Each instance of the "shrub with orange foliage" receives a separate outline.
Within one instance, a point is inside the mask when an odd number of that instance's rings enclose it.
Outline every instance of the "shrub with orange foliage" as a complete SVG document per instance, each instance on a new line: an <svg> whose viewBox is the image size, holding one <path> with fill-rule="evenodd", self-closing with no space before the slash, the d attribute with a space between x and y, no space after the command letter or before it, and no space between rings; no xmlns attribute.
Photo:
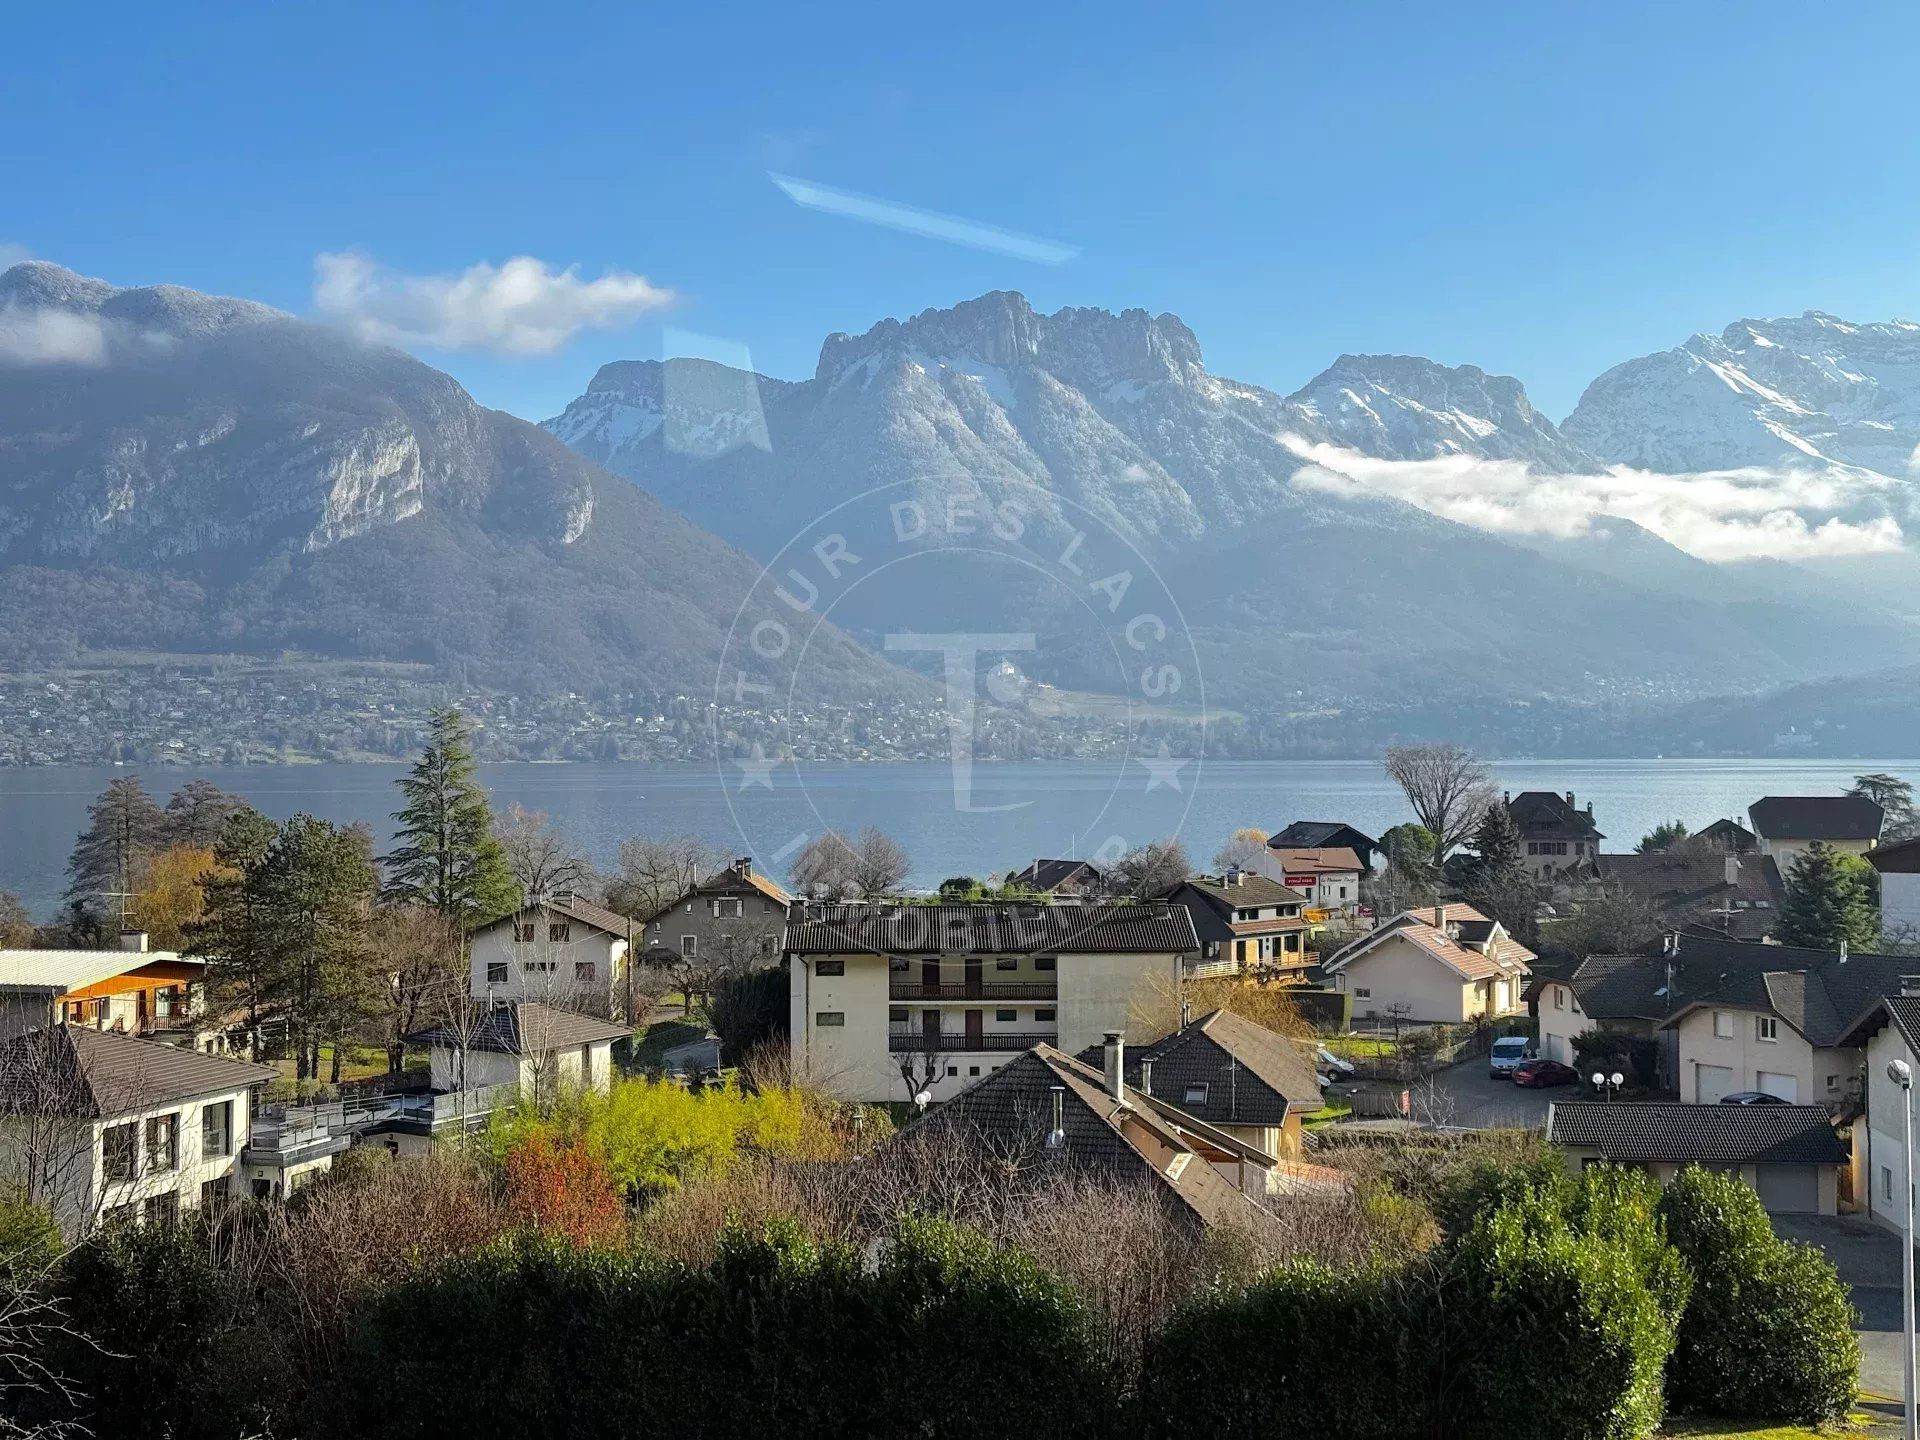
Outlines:
<svg viewBox="0 0 1920 1440"><path fill-rule="evenodd" d="M506 1153L504 1165L507 1210L515 1221L582 1246L615 1242L621 1238L626 1227L624 1208L603 1158L581 1143L556 1142L550 1134L537 1131L526 1135Z"/></svg>

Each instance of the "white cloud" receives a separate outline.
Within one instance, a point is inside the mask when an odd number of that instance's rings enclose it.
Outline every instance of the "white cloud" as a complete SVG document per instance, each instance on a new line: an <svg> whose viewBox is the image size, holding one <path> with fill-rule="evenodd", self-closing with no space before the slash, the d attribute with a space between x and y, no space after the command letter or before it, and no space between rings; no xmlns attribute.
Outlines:
<svg viewBox="0 0 1920 1440"><path fill-rule="evenodd" d="M672 303L674 294L631 272L613 271L593 280L582 280L575 265L560 270L532 257L515 257L498 266L482 261L457 274L413 276L395 272L360 254L320 254L315 263L314 308L321 316L346 326L367 340L398 345L536 355L553 353L582 330L616 328Z"/></svg>
<svg viewBox="0 0 1920 1440"><path fill-rule="evenodd" d="M0 309L0 365L22 366L60 364L96 366L106 363L108 356L108 326L99 316L48 308L10 305Z"/></svg>
<svg viewBox="0 0 1920 1440"><path fill-rule="evenodd" d="M1767 469L1751 468L1669 475L1614 465L1597 474L1537 474L1522 462L1455 456L1419 461L1384 460L1286 435L1282 442L1309 463L1295 477L1295 483L1335 495L1389 495L1440 516L1497 534L1578 537L1607 516L1625 517L1698 558L1717 562L1765 558L1791 560L1898 551L1906 540L1900 522L1890 511L1905 504L1906 487L1874 472L1847 467Z"/></svg>

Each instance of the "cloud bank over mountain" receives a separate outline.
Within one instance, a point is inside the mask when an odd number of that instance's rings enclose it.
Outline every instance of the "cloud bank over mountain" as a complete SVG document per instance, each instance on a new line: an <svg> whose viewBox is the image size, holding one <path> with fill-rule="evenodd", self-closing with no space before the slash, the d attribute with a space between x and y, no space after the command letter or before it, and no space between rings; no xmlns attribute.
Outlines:
<svg viewBox="0 0 1920 1440"><path fill-rule="evenodd" d="M1885 476L1848 467L1748 467L1687 473L1664 473L1615 464L1591 473L1541 473L1523 461L1456 454L1421 460L1390 459L1290 434L1284 442L1307 463L1293 483L1332 497L1385 496L1404 501L1435 515L1499 535L1575 538L1591 534L1597 522L1613 516L1632 521L1691 555L1714 562L1772 559L1792 561L1896 552L1905 544L1905 530L1894 510L1905 511L1911 495Z"/></svg>
<svg viewBox="0 0 1920 1440"><path fill-rule="evenodd" d="M554 353L583 330L617 328L673 304L675 293L631 272L616 269L592 280L581 278L578 265L558 268L531 256L514 257L497 266L483 260L456 274L409 275L381 265L362 253L322 253L315 261L313 307L315 316L347 328L364 340L388 345L536 356Z"/></svg>

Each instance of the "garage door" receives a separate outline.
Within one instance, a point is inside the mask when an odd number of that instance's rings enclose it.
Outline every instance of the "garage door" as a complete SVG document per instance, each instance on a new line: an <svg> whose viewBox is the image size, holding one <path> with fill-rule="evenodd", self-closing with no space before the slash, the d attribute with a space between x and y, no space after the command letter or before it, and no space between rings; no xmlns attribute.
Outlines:
<svg viewBox="0 0 1920 1440"><path fill-rule="evenodd" d="M1756 1071L1758 1089L1786 1101L1797 1103L1797 1079L1796 1075L1774 1072Z"/></svg>
<svg viewBox="0 0 1920 1440"><path fill-rule="evenodd" d="M1696 1101L1700 1103L1716 1103L1734 1089L1732 1067L1700 1065L1696 1068Z"/></svg>
<svg viewBox="0 0 1920 1440"><path fill-rule="evenodd" d="M1775 1165L1756 1166L1757 1192L1765 1208L1772 1213L1817 1213L1819 1209L1819 1189L1817 1169L1811 1166Z"/></svg>

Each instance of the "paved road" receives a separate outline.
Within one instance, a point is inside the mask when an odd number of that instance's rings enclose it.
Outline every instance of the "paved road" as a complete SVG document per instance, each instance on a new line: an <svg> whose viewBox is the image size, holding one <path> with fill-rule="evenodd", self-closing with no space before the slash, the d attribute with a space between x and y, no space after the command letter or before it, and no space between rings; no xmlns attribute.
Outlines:
<svg viewBox="0 0 1920 1440"><path fill-rule="evenodd" d="M1529 1089L1516 1086L1508 1079L1491 1079L1484 1056L1449 1067L1413 1087L1411 1096L1412 1118L1421 1122L1477 1128L1537 1128L1545 1125L1548 1108L1554 1097L1574 1098L1574 1086L1551 1089Z"/></svg>
<svg viewBox="0 0 1920 1440"><path fill-rule="evenodd" d="M1899 1266L1900 1242L1898 1235L1861 1215L1833 1216L1775 1215L1775 1231L1786 1238L1816 1244L1833 1264L1842 1282L1848 1285L1860 1317L1857 1328L1862 1350L1861 1387L1872 1395L1900 1397L1904 1382L1901 1309L1902 1291Z"/></svg>

